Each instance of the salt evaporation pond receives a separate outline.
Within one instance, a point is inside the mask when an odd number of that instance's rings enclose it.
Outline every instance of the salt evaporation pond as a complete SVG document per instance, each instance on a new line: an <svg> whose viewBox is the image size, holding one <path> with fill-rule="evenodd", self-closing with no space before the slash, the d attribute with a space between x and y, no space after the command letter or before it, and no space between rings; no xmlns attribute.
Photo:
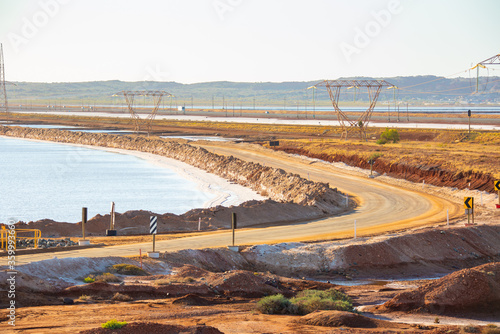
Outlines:
<svg viewBox="0 0 500 334"><path fill-rule="evenodd" d="M169 212L179 214L198 207L212 200L216 194L201 191L196 183L183 178L175 171L152 164L147 161L135 156L55 143L32 141L9 138L0 138L0 223L6 223L10 218L27 222L47 218L59 221L75 223L81 220L81 207L88 207L89 217L99 214L109 213L111 200L115 202L117 212L124 212L130 210L147 210L159 213Z"/></svg>

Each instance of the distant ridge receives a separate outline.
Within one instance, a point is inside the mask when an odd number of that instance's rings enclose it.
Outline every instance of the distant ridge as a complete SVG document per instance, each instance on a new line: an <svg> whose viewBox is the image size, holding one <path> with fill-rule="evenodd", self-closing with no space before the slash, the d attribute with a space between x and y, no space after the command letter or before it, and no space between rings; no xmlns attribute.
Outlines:
<svg viewBox="0 0 500 334"><path fill-rule="evenodd" d="M173 82L157 82L153 81L127 82L116 80L104 81L65 83L42 83L16 82L16 86L8 86L9 99L19 103L34 103L41 101L59 104L63 102L72 103L121 103L121 99L112 95L123 90L164 90L176 95L173 103L189 105L193 102L196 105L211 105L213 98L215 106L221 106L223 102L229 107L233 104L250 106L253 102L280 105L285 105L289 108L297 104L312 103L312 90L305 89L323 80L300 82L260 82L256 83L223 81L188 84L184 84ZM476 84L475 78L456 78L450 79L429 75L427 76L414 76L381 78L395 85L400 89L381 92L380 101L391 101L396 96L398 101L417 102L421 101L452 103L459 101L471 102L500 103L500 77L481 77L479 83L479 94L475 94ZM358 91L356 97L353 89L346 93L342 98L348 100L365 101L368 97L366 93ZM319 105L328 103L329 98L325 88L316 89L315 102ZM357 77L354 79L375 79L366 77Z"/></svg>

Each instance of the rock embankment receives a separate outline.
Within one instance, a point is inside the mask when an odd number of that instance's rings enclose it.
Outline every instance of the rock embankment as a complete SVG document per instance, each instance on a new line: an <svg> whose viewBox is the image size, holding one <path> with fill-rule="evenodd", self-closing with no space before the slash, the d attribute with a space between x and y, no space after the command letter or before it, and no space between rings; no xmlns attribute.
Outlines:
<svg viewBox="0 0 500 334"><path fill-rule="evenodd" d="M193 146L166 139L91 133L58 130L0 126L0 135L22 138L85 145L140 151L175 159L252 189L271 199L262 207L280 204L290 205L284 212L298 212L301 208L306 209L305 214L292 217L286 214L270 219L252 219L254 224L267 223L288 220L307 219L339 213L349 209L345 207L345 197L335 189L330 188L328 184L315 182L302 178L298 175L288 173L283 170L264 166L258 163L246 162L232 156L223 156L212 153L203 148ZM193 227L197 227L198 219L204 213L207 219L203 222L215 228L221 228L214 214L222 208L203 212L187 212L185 217L169 219L180 221L193 221ZM246 205L254 207L263 204L259 202ZM222 216L230 214L225 212Z"/></svg>

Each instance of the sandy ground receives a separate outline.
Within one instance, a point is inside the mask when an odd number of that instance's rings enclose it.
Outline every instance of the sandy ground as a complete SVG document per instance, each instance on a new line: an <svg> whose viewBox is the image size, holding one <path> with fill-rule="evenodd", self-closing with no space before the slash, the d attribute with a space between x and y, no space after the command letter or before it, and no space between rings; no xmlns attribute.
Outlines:
<svg viewBox="0 0 500 334"><path fill-rule="evenodd" d="M117 258L80 258L60 260L55 259L23 266L17 276L16 287L20 293L24 289L34 289L28 294L19 294L17 301L25 304L16 309L16 325L15 330L6 323L7 309L0 310L0 332L5 333L77 333L83 330L98 329L103 322L113 319L130 323L149 322L172 325L193 326L211 326L223 333L403 333L460 333L460 326L471 324L475 326L500 325L498 314L464 315L457 316L443 313L431 314L412 312L373 313L373 307L388 301L397 295L428 284L431 280L393 281L369 281L358 286L356 281L344 286L301 279L291 279L266 272L231 270L214 272L188 265L178 267L162 260L144 259L142 266L151 276L139 276L117 275L122 283L99 283L83 284L81 280L90 273L105 271L111 264L122 263L140 265L138 259ZM290 297L305 289L330 289L340 290L352 298L353 303L361 314L375 320L374 327L354 328L346 325L336 328L307 324L302 321L313 316L281 315L266 315L255 311L256 302L263 296L280 292ZM112 298L117 293L128 296L131 300L120 301ZM63 305L63 297L74 299L74 304ZM159 333L156 331L145 331L146 325L142 325L143 333ZM170 333L185 333L179 330ZM55 288L60 289L56 294Z"/></svg>

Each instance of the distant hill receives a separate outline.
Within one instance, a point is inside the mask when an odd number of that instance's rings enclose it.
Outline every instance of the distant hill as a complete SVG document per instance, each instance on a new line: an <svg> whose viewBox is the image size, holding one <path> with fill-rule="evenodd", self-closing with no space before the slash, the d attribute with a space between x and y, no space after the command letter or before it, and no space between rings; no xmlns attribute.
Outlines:
<svg viewBox="0 0 500 334"><path fill-rule="evenodd" d="M312 90L307 88L321 81L272 83L268 82L252 83L223 81L191 84L184 84L173 82L156 82L152 81L136 82L126 82L114 80L108 81L65 83L43 83L15 82L16 86L8 85L7 90L10 103L26 104L39 102L57 104L65 103L70 104L117 104L123 102L123 97L112 97L115 93L125 90L164 90L173 94L172 103L179 105L211 105L213 99L215 106L221 106L223 102L229 106L233 104L251 106L254 102L258 104L285 105L289 108L296 105L312 104ZM382 78L400 89L395 90L383 88L380 95L379 101L391 101L395 98L399 101L408 102L412 104L426 102L453 103L500 103L500 77L480 77L479 84L479 94L475 94L476 84L476 78L459 78L449 79L433 76L413 76L405 77ZM353 89L342 91L341 101L359 102L368 100L368 95L366 91ZM315 101L317 105L329 105L329 97L325 88L321 87L316 90ZM356 79L373 79L371 78L352 78ZM164 103L169 103L170 99Z"/></svg>

